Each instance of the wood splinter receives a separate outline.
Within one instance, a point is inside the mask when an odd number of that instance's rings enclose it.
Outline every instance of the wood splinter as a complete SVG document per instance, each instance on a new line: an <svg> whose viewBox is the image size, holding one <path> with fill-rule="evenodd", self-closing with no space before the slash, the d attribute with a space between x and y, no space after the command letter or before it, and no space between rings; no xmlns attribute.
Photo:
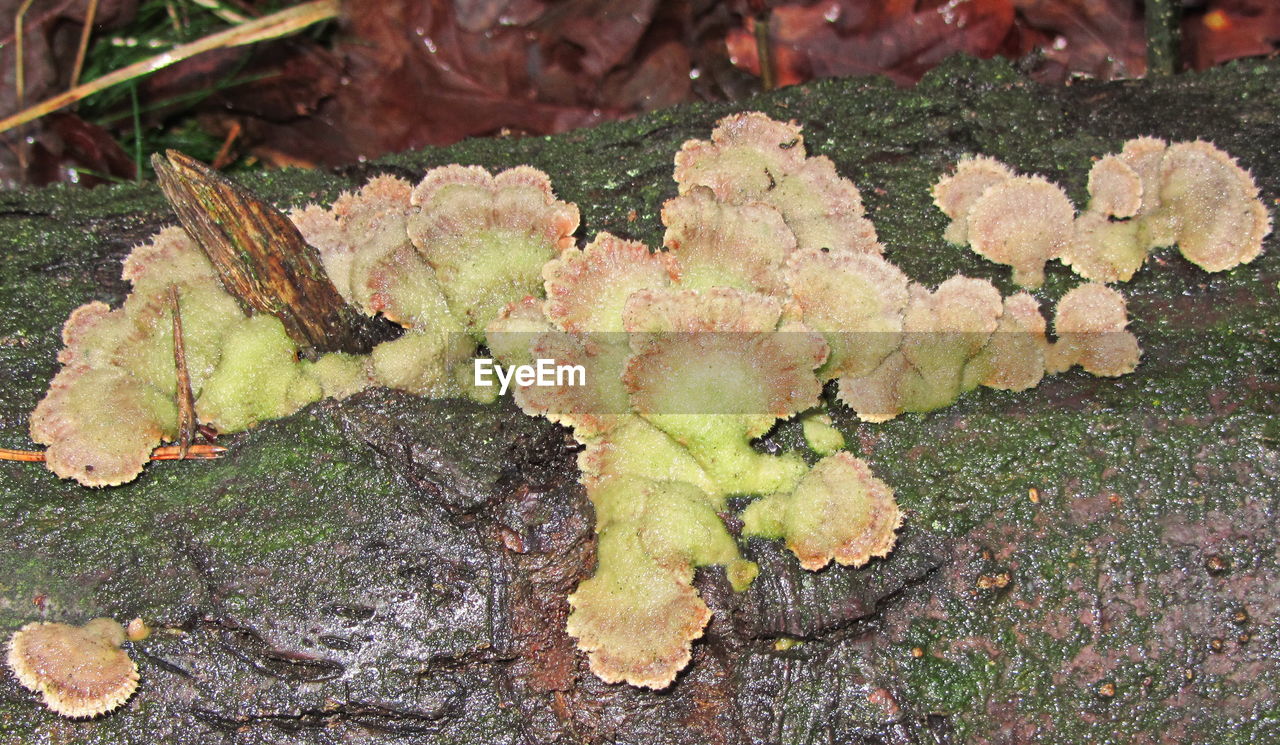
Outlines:
<svg viewBox="0 0 1280 745"><path fill-rule="evenodd" d="M156 153L151 159L161 188L184 228L206 254L218 272L223 287L248 313L263 312L277 316L303 355L311 360L325 352L367 353L377 339L375 324L346 303L325 273L318 251L307 243L291 220L269 203L195 159L170 149L166 157Z"/></svg>

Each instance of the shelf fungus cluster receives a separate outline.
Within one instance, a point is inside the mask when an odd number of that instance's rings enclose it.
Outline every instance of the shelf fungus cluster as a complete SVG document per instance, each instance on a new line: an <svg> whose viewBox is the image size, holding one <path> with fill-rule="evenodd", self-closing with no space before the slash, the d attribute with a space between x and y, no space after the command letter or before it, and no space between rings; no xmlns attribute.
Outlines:
<svg viewBox="0 0 1280 745"><path fill-rule="evenodd" d="M136 689L139 679L137 667L121 647L126 638L126 632L118 622L109 618L97 618L80 627L48 622L33 622L13 633L8 646L8 665L22 686L41 695L46 706L56 713L72 718L88 718L113 710L126 702Z"/></svg>
<svg viewBox="0 0 1280 745"><path fill-rule="evenodd" d="M165 228L149 243L136 247L124 263L123 277L132 283L132 291L120 309L96 301L75 309L62 329L64 347L57 358L63 365L30 418L31 439L46 446L46 465L58 475L91 486L115 485L135 479L160 441L176 439L178 432L177 381L171 313L180 312L183 319L185 361L194 394L195 412L201 422L225 432L240 431L261 421L285 416L323 396L342 396L363 385L359 362L344 354L327 355L314 362L299 360L296 347L277 318L264 314L246 316L223 288L207 258L181 228ZM179 298L177 310L170 301L171 287Z"/></svg>
<svg viewBox="0 0 1280 745"><path fill-rule="evenodd" d="M975 252L995 262L1011 266L1015 283L1033 289L1043 283L1045 262L1056 258L1087 280L1106 283L1128 281L1143 264L1151 249L1176 245L1184 257L1207 272L1219 272L1251 261L1261 253L1263 239L1270 230L1270 218L1251 175L1227 154L1206 141L1170 143L1145 136L1125 143L1120 153L1107 155L1095 162L1088 177L1089 206L1078 216L1062 189L1040 177L1016 175L1009 167L985 156L961 160L953 174L943 177L933 188L936 205L952 220L944 236L953 243L969 245Z"/></svg>
<svg viewBox="0 0 1280 745"><path fill-rule="evenodd" d="M584 371L576 380L518 381L513 397L525 412L569 425L580 442L582 479L597 514L597 566L570 597L568 628L599 678L660 689L675 680L712 613L691 584L698 567L721 565L734 588L745 589L759 572L723 522L730 496L756 497L741 514L742 535L783 540L806 569L862 564L891 552L902 517L891 488L850 452L820 411L823 385L835 380L839 398L867 422L939 408L979 385L1021 391L1074 365L1104 377L1133 371L1140 353L1120 293L1094 281L1068 292L1058 303L1052 343L1038 301L1025 291L1004 298L991 283L957 275L932 288L913 282L887 260L856 189L826 157L808 156L799 126L749 112L722 119L709 140L686 142L674 160L678 194L661 209L666 232L660 249L603 232L577 247L578 209L554 196L548 176L526 166L494 174L457 164L433 170L418 184L381 176L327 208L312 205L289 215L348 304L401 325L405 333L363 355L331 354L303 361L278 321L268 315L247 316L223 290L209 264L180 229L168 229L130 255L124 270L135 291L117 311L95 302L75 311L64 329L63 367L32 418L33 437L49 446L49 467L90 486L121 483L136 475L151 448L175 431L173 338L163 294L177 287L196 418L227 432L288 413L311 401L377 384L432 397L495 395L475 382L473 361L483 344L508 370L543 359ZM1104 160L1091 180L1092 210L1130 221L1142 242L1173 237L1213 270L1257 254L1221 245L1231 230L1191 209L1211 191L1253 198L1257 192L1233 163L1196 145L1163 147L1154 155ZM1080 221L1062 191L1042 179L1021 177L991 159L973 158L935 188L938 203L954 219L946 237L1014 267L1019 283L1039 285L1047 259L1074 255ZM766 454L752 446L780 420L800 415L817 460L811 464L799 453ZM1260 238L1268 219L1242 207L1234 218ZM1100 270L1085 275L1103 282L1115 277Z"/></svg>

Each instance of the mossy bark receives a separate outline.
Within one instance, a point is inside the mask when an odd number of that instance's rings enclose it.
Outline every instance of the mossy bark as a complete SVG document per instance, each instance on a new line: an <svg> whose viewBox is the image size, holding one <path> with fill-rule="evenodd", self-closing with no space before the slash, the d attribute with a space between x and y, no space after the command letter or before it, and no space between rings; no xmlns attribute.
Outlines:
<svg viewBox="0 0 1280 745"><path fill-rule="evenodd" d="M804 573L777 544L752 540L745 550L764 570L749 592L734 595L720 571L704 572L697 585L716 615L689 668L667 693L600 684L564 634L565 596L593 563L591 516L564 431L502 403L430 402L380 390L317 406L227 441L232 453L221 461L154 464L134 485L86 491L30 464L0 464L0 631L40 618L80 623L95 616L142 617L159 631L131 648L144 677L140 691L121 711L87 723L58 719L8 677L0 683L0 743L327 742L1262 742L1279 737L1280 549L1274 516L1280 504L1280 346L1276 340L1280 248L1272 237L1262 258L1228 273L1205 275L1170 251L1156 256L1123 290L1146 357L1135 375L1101 380L1073 371L1023 393L976 391L948 409L871 426L832 406L847 441L897 493L908 523L896 553L863 569ZM683 140L706 137L717 117L752 108L803 123L810 152L829 156L859 186L891 259L917 280L935 284L955 272L989 278L1011 293L1008 272L940 239L947 219L929 203L928 186L963 153L984 153L1061 183L1080 205L1090 161L1137 135L1211 140L1252 169L1272 210L1280 192L1280 63L1244 62L1208 72L1153 80L1042 89L1003 63L955 59L907 91L880 80L823 81L734 104L688 106L560 137L476 141L393 157L336 174L286 172L247 178L248 186L285 205L325 199L381 170L416 179L426 167L453 162L502 167L527 162L549 172L560 196L581 206L587 238L602 230L658 244L660 203L674 194L671 159ZM0 371L0 447L27 447L26 419L54 371L59 327L72 308L91 299L121 300L120 258L171 216L155 188L0 194ZM1055 263L1037 296L1047 305L1079 281ZM800 447L800 424L783 425L770 439Z"/></svg>

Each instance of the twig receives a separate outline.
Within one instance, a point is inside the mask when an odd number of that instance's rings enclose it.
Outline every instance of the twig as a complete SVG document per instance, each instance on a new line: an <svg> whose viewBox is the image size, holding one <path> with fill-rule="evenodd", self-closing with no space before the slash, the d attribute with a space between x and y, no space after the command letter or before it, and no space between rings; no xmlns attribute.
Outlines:
<svg viewBox="0 0 1280 745"><path fill-rule="evenodd" d="M250 16L243 15L225 7L214 0L191 0L196 5L202 7L226 22L234 24L240 24L249 20Z"/></svg>
<svg viewBox="0 0 1280 745"><path fill-rule="evenodd" d="M159 447L153 450L150 459L155 460L214 459L222 457L227 451L226 447L214 445L191 445L183 455L179 446L170 445ZM45 462L45 453L41 451L35 451L0 448L0 460L26 462Z"/></svg>
<svg viewBox="0 0 1280 745"><path fill-rule="evenodd" d="M192 389L185 356L185 348L178 292L176 285L170 285L168 292L172 315L172 329L176 378L177 383L176 390L178 417L178 443L180 458L185 457L191 446L195 435L197 426Z"/></svg>
<svg viewBox="0 0 1280 745"><path fill-rule="evenodd" d="M130 98L133 130L135 170L134 181L141 184L143 170L142 153L142 140L140 108L137 91L137 84L133 82L130 86Z"/></svg>
<svg viewBox="0 0 1280 745"><path fill-rule="evenodd" d="M1172 0L1145 0L1144 6L1147 49L1147 76L1160 75L1173 75L1177 70L1178 64L1179 30L1179 20L1180 10L1179 3Z"/></svg>
<svg viewBox="0 0 1280 745"><path fill-rule="evenodd" d="M234 159L231 155L231 149L234 142L238 137L242 131L242 127L238 121L232 120L228 133L223 143L215 157L211 163L211 167L215 170L221 170L227 167Z"/></svg>
<svg viewBox="0 0 1280 745"><path fill-rule="evenodd" d="M336 17L339 13L340 0L312 0L293 7L202 38L193 42L176 46L169 51L132 64L76 87L17 113L0 121L0 133L76 102L99 91L158 70L207 51L244 45L290 34L315 23ZM30 4L34 0L25 0L24 7Z"/></svg>
<svg viewBox="0 0 1280 745"><path fill-rule="evenodd" d="M15 87L18 105L22 105L25 101L25 52L24 35L25 15L35 0L24 0L15 14Z"/></svg>
<svg viewBox="0 0 1280 745"><path fill-rule="evenodd" d="M75 60L69 86L74 87L78 84L86 56L88 44L92 33L92 29L95 22L99 0L89 0Z"/></svg>
<svg viewBox="0 0 1280 745"><path fill-rule="evenodd" d="M770 21L770 11L766 6L753 19L753 28L755 37L758 61L761 79L761 86L764 91L770 91L777 87L769 29Z"/></svg>

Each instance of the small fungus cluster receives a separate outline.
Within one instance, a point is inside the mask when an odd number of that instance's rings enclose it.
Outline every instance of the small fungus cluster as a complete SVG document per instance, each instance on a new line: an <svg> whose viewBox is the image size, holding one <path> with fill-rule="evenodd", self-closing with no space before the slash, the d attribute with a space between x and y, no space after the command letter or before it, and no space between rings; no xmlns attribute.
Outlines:
<svg viewBox="0 0 1280 745"><path fill-rule="evenodd" d="M719 564L736 590L746 588L758 573L722 520L730 496L758 497L741 513L742 535L784 540L806 569L862 564L891 552L902 517L892 490L851 453L819 409L824 383L837 380L838 397L867 422L939 408L979 385L1021 391L1076 364L1095 375L1118 376L1134 370L1140 354L1120 293L1099 283L1131 275L1148 246L1177 241L1187 255L1213 272L1252 258L1270 222L1250 180L1230 159L1201 142L1171 146L1144 139L1099 162L1090 178L1091 208L1078 218L1061 189L983 157L965 160L933 190L938 204L953 219L945 237L1013 267L1019 284L1039 286L1047 259L1062 258L1093 281L1069 291L1057 304L1052 343L1037 300L1025 291L1004 297L987 281L956 275L932 289L913 282L887 260L855 187L824 157L807 155L800 127L749 112L722 119L708 141L688 141L674 159L678 195L663 206L664 244L659 250L603 232L577 248L578 209L554 197L547 175L525 166L498 173L457 165L431 170L418 186L385 175L327 207L309 206L290 215L349 304L404 326L404 334L363 356L331 354L305 362L275 317L243 314L195 245L180 229L166 229L127 258L124 273L135 289L119 310L94 302L75 311L64 328L63 368L31 418L33 438L49 446L48 465L61 476L99 487L133 479L154 446L177 429L171 313L181 312L197 418L226 433L290 413L308 402L378 384L431 397L494 395L474 384L472 362L483 345L507 367L548 359L585 370L585 381L516 387L514 398L523 411L569 425L580 443L582 480L595 509L598 541L596 572L571 594L568 628L601 679L661 689L685 666L712 613L691 585L696 568ZM798 453L765 454L751 445L781 420L798 415L817 460L812 466ZM1204 204L1212 193L1228 214L1215 217Z"/></svg>
<svg viewBox="0 0 1280 745"><path fill-rule="evenodd" d="M169 290L176 289L184 325L185 360L195 396L195 410L199 421L226 433L241 430L264 420L282 417L323 396L343 396L365 385L359 362L345 355L327 355L314 362L298 359L297 348L278 319L270 315L246 316L223 288L207 258L181 228L165 228L149 243L136 247L124 263L123 276L133 287L123 306L114 310L97 301L75 309L62 329L64 347L57 358L63 365L30 418L31 439L47 446L46 463L59 477L72 478L87 486L112 486L135 479L157 445L178 435L177 385Z"/></svg>
<svg viewBox="0 0 1280 745"><path fill-rule="evenodd" d="M1270 218L1251 175L1220 149L1204 141L1169 143L1147 136L1126 142L1120 153L1107 155L1095 162L1088 177L1089 205L1079 216L1061 188L1039 177L1018 176L1007 166L985 156L961 160L954 173L941 179L933 188L935 203L951 220L944 237L952 243L965 245L991 261L1011 266L1016 284L1033 289L1043 283L1045 262L1057 258L1087 280L1106 283L1128 281L1144 262L1150 249L1176 245L1186 259L1208 272L1218 272L1252 261L1262 251L1262 240L1270 230Z"/></svg>

